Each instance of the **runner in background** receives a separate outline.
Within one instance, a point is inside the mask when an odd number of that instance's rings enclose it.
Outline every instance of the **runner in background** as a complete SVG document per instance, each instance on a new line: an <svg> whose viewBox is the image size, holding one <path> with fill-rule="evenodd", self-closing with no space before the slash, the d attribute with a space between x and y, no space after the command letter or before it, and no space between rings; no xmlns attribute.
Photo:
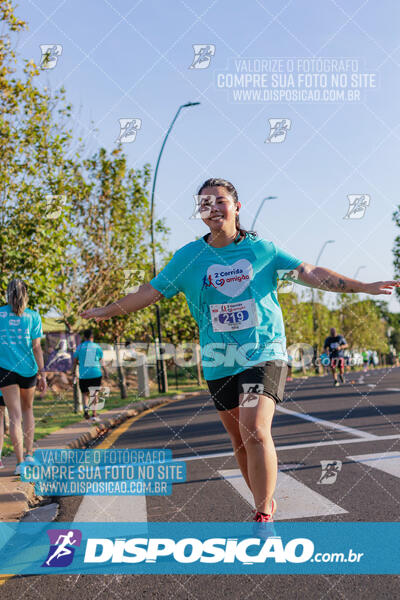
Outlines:
<svg viewBox="0 0 400 600"><path fill-rule="evenodd" d="M17 459L17 464L14 474L19 476L23 459L23 441L25 441L26 456L24 461L33 462L34 429L35 425L33 410L34 395L38 376L38 389L43 395L46 390L46 377L40 340L43 335L41 318L38 312L27 308L28 300L28 295L25 283L19 279L14 279L7 286L7 305L0 307L0 387L9 415L10 436Z"/></svg>
<svg viewBox="0 0 400 600"><path fill-rule="evenodd" d="M368 351L364 349L362 352L363 366L363 368L364 372L368 371L368 361L369 363Z"/></svg>
<svg viewBox="0 0 400 600"><path fill-rule="evenodd" d="M351 370L351 354L349 349L348 347L344 350L343 354L344 358L344 367L345 373L349 373Z"/></svg>
<svg viewBox="0 0 400 600"><path fill-rule="evenodd" d="M282 276L315 288L338 292L363 292L373 294L390 294L397 281L384 281L367 284L340 275L326 268L308 264L279 248L272 242L242 228L239 219L240 204L236 188L224 179L211 179L202 184L197 194L200 216L211 232L176 251L172 259L157 276L134 292L105 307L87 309L80 315L84 318L100 320L137 311L158 301L163 297L171 298L180 291L184 293L190 310L199 327L203 372L220 418L231 440L236 458L243 477L252 492L256 509L254 519L258 524L272 522L277 503L273 497L277 478L277 459L271 428L276 403L282 402L287 372L286 340L281 309L278 302L277 277ZM226 506L227 519L235 520Z"/></svg>
<svg viewBox="0 0 400 600"><path fill-rule="evenodd" d="M106 378L107 372L102 360L103 356L103 351L99 344L94 342L94 337L91 329L86 329L83 335L85 341L78 346L73 355L72 375L75 376L76 367L79 365L79 386L82 393L84 412L84 418L90 419L89 411L93 405L95 408L98 402L99 392L102 382L102 369ZM92 421L98 421L96 409L92 409ZM92 390L92 395L89 388L98 388L96 392Z"/></svg>
<svg viewBox="0 0 400 600"><path fill-rule="evenodd" d="M330 336L327 337L324 343L324 351L329 353L331 371L334 379L334 386L340 386L337 377L336 369L339 368L339 375L342 383L345 383L344 372L344 367L345 361L343 349L348 348L348 344L343 336L337 333L335 328L331 328L330 332Z"/></svg>

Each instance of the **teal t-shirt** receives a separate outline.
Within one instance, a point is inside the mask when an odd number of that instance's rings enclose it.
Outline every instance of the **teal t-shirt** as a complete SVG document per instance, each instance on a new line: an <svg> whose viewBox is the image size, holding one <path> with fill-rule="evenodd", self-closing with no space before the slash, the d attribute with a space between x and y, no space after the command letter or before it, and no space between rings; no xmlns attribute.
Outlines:
<svg viewBox="0 0 400 600"><path fill-rule="evenodd" d="M43 336L41 318L38 312L27 308L21 316L18 316L13 313L9 305L0 307L0 367L9 371L13 371L24 377L31 377L37 373L38 367L32 349L32 340Z"/></svg>
<svg viewBox="0 0 400 600"><path fill-rule="evenodd" d="M203 237L184 246L176 252L171 260L157 276L149 282L152 286L169 299L181 291L185 294L190 312L198 323L203 371L206 380L212 380L238 373L263 361L279 359L287 362L286 341L282 314L277 295L277 280L290 271L300 265L302 261L278 248L271 242L253 235L248 235L238 243L232 243L222 248L211 247Z"/></svg>
<svg viewBox="0 0 400 600"><path fill-rule="evenodd" d="M75 351L73 357L78 359L79 363L79 379L88 379L97 378L102 376L100 361L103 356L103 350L98 344L90 341L85 341L79 345Z"/></svg>

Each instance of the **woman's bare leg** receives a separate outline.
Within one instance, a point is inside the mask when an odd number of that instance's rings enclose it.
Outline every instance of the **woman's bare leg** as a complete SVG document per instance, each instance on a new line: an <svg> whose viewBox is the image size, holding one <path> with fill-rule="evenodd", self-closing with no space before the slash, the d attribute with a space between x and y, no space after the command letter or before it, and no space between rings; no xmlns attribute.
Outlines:
<svg viewBox="0 0 400 600"><path fill-rule="evenodd" d="M239 422L239 407L234 408L234 409L222 411L217 411L225 428L230 437L237 462L241 472L249 488L251 488L248 472L248 460L245 446L241 436Z"/></svg>
<svg viewBox="0 0 400 600"><path fill-rule="evenodd" d="M9 422L10 436L17 459L17 463L23 462L23 444L22 425L21 427L22 419L20 396L20 389L18 385L12 385L1 388L3 396L9 415Z"/></svg>
<svg viewBox="0 0 400 600"><path fill-rule="evenodd" d="M250 405L243 402L243 394L240 395L239 419L241 436L244 443L247 455L247 466L250 485L254 498L256 510L267 514L271 513L271 502L276 485L278 468L276 452L271 432L272 419L275 411L275 401L269 396L258 394L258 401Z"/></svg>
<svg viewBox="0 0 400 600"><path fill-rule="evenodd" d="M24 438L26 453L32 455L33 453L34 436L35 424L33 410L34 393L36 388L32 387L27 389L20 389L22 415Z"/></svg>
<svg viewBox="0 0 400 600"><path fill-rule="evenodd" d="M86 393L82 393L82 397L84 413L88 413L89 398L89 394L87 391Z"/></svg>

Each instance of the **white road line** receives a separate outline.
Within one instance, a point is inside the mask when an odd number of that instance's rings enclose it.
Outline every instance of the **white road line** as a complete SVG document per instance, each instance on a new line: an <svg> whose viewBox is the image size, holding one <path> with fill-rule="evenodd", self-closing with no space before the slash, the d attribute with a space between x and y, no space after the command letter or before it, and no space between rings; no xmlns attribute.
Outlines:
<svg viewBox="0 0 400 600"><path fill-rule="evenodd" d="M75 516L74 521L85 522L142 522L147 523L147 517L146 496L84 496L82 501Z"/></svg>
<svg viewBox="0 0 400 600"><path fill-rule="evenodd" d="M233 451L228 451L230 452L213 453L194 456L184 457L176 457L175 456L176 460L184 461L201 460L205 459L218 457L233 456Z"/></svg>
<svg viewBox="0 0 400 600"><path fill-rule="evenodd" d="M400 434L391 434L393 435L380 436L376 436L371 440L362 438L352 439L343 439L315 442L295 444L288 445L276 446L276 450L288 450L322 446L339 445L348 444L365 443L368 441L376 441L396 439L400 439ZM194 456L180 457L176 457L177 459L182 461L203 460L211 458L215 458L229 456L233 456L233 451L229 452L213 453Z"/></svg>
<svg viewBox="0 0 400 600"><path fill-rule="evenodd" d="M377 441L395 439L400 439L400 434L391 434L393 435L379 436L375 436L372 438L368 438L344 439L332 440L316 442L307 443L276 446L276 451L283 450L290 450L300 448L317 447L322 446L337 445L350 444L361 443L371 441Z"/></svg>
<svg viewBox="0 0 400 600"><path fill-rule="evenodd" d="M396 450L391 452L384 452L352 456L348 456L346 458L356 462L360 462L396 477L400 478L400 453Z"/></svg>
<svg viewBox="0 0 400 600"><path fill-rule="evenodd" d="M384 388L385 391L391 391L400 392L400 388Z"/></svg>
<svg viewBox="0 0 400 600"><path fill-rule="evenodd" d="M336 429L361 438L368 439L377 439L379 436L340 424L329 421L315 417L311 415L306 414L287 409L277 404L276 410L282 413L297 417L298 418L316 423L317 423L327 428Z"/></svg>
<svg viewBox="0 0 400 600"><path fill-rule="evenodd" d="M274 520L287 520L346 513L347 511L305 485L285 473L278 472L277 485L275 495L277 502L277 511L274 516ZM223 470L219 472L254 509L254 504L253 497L242 476L239 469Z"/></svg>

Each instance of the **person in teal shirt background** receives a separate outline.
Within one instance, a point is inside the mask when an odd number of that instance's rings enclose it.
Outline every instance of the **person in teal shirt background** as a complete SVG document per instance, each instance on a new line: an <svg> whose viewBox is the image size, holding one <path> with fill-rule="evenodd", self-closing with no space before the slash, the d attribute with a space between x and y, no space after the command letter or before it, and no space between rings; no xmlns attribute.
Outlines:
<svg viewBox="0 0 400 600"><path fill-rule="evenodd" d="M27 287L21 279L12 279L7 286L7 305L0 307L0 388L9 413L10 423L10 434L17 460L15 474L19 476L23 457L23 440L26 448L25 461L33 462L34 429L35 425L33 410L34 395L39 375L38 388L43 395L46 390L46 377L40 340L43 335L40 313L27 307L28 301ZM22 421L24 433L22 433Z"/></svg>
<svg viewBox="0 0 400 600"><path fill-rule="evenodd" d="M87 420L89 417L89 411L90 405L96 405L99 394L99 389L91 394L90 388L100 388L102 383L102 366L103 350L96 342L95 344L92 330L89 329L84 331L84 340L76 349L73 355L72 375L75 375L77 365L79 365L79 386L82 393L84 409L84 415ZM92 413L92 420L96 421L98 420L95 408ZM105 376L108 376L105 370Z"/></svg>

